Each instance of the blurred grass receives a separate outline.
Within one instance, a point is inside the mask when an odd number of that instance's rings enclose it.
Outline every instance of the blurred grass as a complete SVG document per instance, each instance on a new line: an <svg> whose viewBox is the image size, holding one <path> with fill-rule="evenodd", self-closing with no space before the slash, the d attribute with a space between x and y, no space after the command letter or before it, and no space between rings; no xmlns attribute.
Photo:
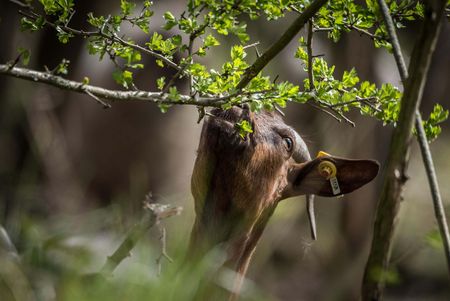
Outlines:
<svg viewBox="0 0 450 301"><path fill-rule="evenodd" d="M171 229L168 235L170 246L168 251L175 262L162 261L162 272L159 276L156 261L161 252L158 231L154 228L139 242L128 258L124 260L114 272L112 277L105 277L98 272L108 256L113 253L124 237L127 229L137 220L133 218L126 221L126 227L116 225L119 218L115 213L114 205L106 208L94 210L81 215L67 215L41 220L28 216L23 217L19 234L20 246L18 255L9 254L5 247L1 253L0 276L0 301L20 300L62 300L66 301L97 300L197 300L199 292L210 293L211 287L208 283L212 278L218 285L222 294L232 287L233 272L224 270L215 278L213 275L220 266L220 250L214 250L201 262L195 263L185 258L187 235L171 235ZM247 281L244 287L242 300L271 300L254 283ZM176 220L178 216L170 218Z"/></svg>

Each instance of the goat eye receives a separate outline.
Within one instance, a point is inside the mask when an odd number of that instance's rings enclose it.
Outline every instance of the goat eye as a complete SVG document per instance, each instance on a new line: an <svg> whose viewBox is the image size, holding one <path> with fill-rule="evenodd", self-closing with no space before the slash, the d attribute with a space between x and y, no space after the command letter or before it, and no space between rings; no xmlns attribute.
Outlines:
<svg viewBox="0 0 450 301"><path fill-rule="evenodd" d="M283 140L288 151L291 151L293 147L293 142L291 138L289 137L284 137Z"/></svg>

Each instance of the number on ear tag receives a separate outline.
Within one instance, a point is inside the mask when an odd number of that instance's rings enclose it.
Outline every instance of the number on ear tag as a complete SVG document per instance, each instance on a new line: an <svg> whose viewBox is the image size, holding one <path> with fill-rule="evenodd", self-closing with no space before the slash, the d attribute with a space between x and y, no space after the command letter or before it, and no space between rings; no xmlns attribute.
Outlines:
<svg viewBox="0 0 450 301"><path fill-rule="evenodd" d="M332 189L334 195L340 194L341 191L339 185L338 181L336 177L331 177L330 180L330 182Z"/></svg>

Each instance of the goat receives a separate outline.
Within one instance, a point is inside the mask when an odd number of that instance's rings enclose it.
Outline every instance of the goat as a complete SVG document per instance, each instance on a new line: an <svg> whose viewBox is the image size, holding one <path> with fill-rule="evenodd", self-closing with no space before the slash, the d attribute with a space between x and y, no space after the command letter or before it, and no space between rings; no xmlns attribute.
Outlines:
<svg viewBox="0 0 450 301"><path fill-rule="evenodd" d="M374 160L352 160L326 155L311 160L306 144L295 130L286 125L278 113L264 111L257 113L250 112L247 108L234 107L227 110L217 109L213 110L203 126L191 182L192 193L195 201L195 210L196 216L191 235L189 251L190 256L202 257L209 251L219 245L223 246L226 257L223 266L235 271L237 276L234 282L230 300L236 300L243 280L256 245L279 201L293 196L307 195L310 212L312 208L312 195L325 196L329 197L348 193L368 183L378 174L379 164ZM246 119L252 126L253 132L244 139L239 136L235 123ZM327 167L320 169L319 165L323 162L331 162L331 166L336 169L333 176L338 184L337 190L330 183L331 170ZM310 224L314 226L313 214L310 218ZM315 227L311 230L315 235Z"/></svg>

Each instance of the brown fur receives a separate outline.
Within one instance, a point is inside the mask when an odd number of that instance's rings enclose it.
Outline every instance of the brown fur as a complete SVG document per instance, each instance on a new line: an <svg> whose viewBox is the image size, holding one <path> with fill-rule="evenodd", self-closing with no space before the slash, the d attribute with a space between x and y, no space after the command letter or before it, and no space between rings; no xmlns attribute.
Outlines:
<svg viewBox="0 0 450 301"><path fill-rule="evenodd" d="M285 124L281 117L277 113L271 112L252 113L245 109L234 107L228 110L214 110L203 126L191 184L192 191L195 201L196 220L192 231L189 255L200 257L213 248L222 244L227 257L224 265L238 273L231 298L236 298L256 245L269 219L280 200L291 196L309 193L329 196L329 184L317 171L317 165L323 158L311 160L306 145L295 130ZM326 159L333 160L345 172L338 175L344 193L350 192L371 180L378 171L378 165L372 161L362 160L358 161L330 157ZM245 139L240 138L234 125L241 120L247 120L252 124L253 132ZM286 143L286 136L294 143L291 150ZM354 169L356 178L351 174ZM347 166L348 161L353 163Z"/></svg>

